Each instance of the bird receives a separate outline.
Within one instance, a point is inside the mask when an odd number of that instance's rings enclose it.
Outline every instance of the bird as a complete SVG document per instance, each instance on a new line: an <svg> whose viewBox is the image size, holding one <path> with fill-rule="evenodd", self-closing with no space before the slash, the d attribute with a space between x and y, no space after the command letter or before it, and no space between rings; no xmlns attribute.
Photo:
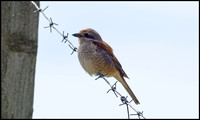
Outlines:
<svg viewBox="0 0 200 120"><path fill-rule="evenodd" d="M124 77L129 79L129 78L123 69L120 63L116 57L113 52L113 50L107 43L103 41L99 33L93 29L91 28L86 28L81 30L77 33L71 35L78 38L79 45L78 48L78 58L81 65L84 70L90 75L96 75L96 76L100 74L106 75L106 77L113 77L119 81L129 94L137 106L140 103L137 98L128 85L125 80Z"/></svg>

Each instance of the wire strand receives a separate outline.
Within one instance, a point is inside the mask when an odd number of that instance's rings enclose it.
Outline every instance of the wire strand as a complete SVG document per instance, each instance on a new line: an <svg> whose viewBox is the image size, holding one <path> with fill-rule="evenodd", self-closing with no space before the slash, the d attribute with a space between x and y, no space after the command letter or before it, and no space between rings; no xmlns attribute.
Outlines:
<svg viewBox="0 0 200 120"><path fill-rule="evenodd" d="M35 12L34 10L34 13L37 12L43 13L41 14L45 17L44 18L48 20L49 24L50 25L43 28L50 28L50 32L52 32L52 28L59 34L63 37L62 43L65 39L66 41L64 43L68 42L68 43L70 47L73 51L72 50L71 56L75 51L76 53L77 49L71 42L68 38L68 32L67 35L64 35L64 31L63 34L53 25L59 25L55 23L54 23L52 19L47 17L44 12L48 7L48 5L45 9L41 10L43 9L39 8L38 5L33 1L30 2L35 6L36 10Z"/></svg>

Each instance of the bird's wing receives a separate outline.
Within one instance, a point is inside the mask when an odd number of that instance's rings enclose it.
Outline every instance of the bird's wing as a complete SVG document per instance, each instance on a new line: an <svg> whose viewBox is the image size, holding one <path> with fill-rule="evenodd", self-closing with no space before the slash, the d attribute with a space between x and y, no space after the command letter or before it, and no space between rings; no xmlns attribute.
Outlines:
<svg viewBox="0 0 200 120"><path fill-rule="evenodd" d="M102 41L93 41L94 44L99 48L105 50L112 59L115 64L116 67L119 71L121 76L124 77L128 78L128 77L122 68L121 64L120 63L113 53L113 50L106 42Z"/></svg>

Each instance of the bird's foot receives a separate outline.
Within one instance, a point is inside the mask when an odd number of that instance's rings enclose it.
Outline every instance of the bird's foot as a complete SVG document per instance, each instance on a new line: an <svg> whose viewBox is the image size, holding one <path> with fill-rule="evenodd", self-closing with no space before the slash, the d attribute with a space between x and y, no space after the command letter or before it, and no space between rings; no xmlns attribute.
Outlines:
<svg viewBox="0 0 200 120"><path fill-rule="evenodd" d="M95 80L99 79L100 78L106 79L104 78L108 73L104 75L103 74L99 72L98 75L98 76Z"/></svg>

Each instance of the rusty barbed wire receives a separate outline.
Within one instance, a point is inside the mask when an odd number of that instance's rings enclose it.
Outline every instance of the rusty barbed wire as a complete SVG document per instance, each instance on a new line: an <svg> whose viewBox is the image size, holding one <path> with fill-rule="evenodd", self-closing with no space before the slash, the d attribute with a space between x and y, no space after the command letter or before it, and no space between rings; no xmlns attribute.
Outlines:
<svg viewBox="0 0 200 120"><path fill-rule="evenodd" d="M115 94L117 98L119 94L121 101L123 103L118 106L126 105L127 109L128 119L130 119L130 115L137 115L140 120L140 116L141 117L145 119L145 117L143 115L143 110L142 112L138 111L132 107L132 105L130 104L132 101L133 100L129 101L127 99L128 96L126 97L119 93L116 89L116 85L118 81L116 81L112 86L105 77L108 74L102 75L104 74L99 73L98 77L94 80L96 80L100 78L104 79L109 86L112 87L106 92L108 93L112 90L114 94ZM69 41L68 37L69 33L68 32L66 36L64 33L64 30L62 34L54 25L58 25L58 24L53 22L52 18L48 18L44 13L44 12L48 7L48 6L43 9L39 8L37 4L33 1L30 2L35 6L36 10L35 9L34 13L37 12L43 13L41 14L48 20L49 24L50 25L43 28L49 28L50 30L50 32L52 32L52 28L58 32L56 33L59 33L63 38L61 42L65 42L64 43L68 42L69 47L73 50L71 54L71 55L75 52L77 52L77 48ZM136 113L137 114L129 114L129 107L133 109Z"/></svg>
<svg viewBox="0 0 200 120"><path fill-rule="evenodd" d="M52 18L48 18L44 13L44 12L48 7L47 5L47 7L43 9L39 8L37 4L33 1L30 2L35 6L36 10L35 9L34 14L35 12L39 12L42 13L42 14L45 18L46 19L48 20L49 24L50 25L43 28L49 28L50 30L50 32L52 32L52 28L58 32L56 33L59 33L63 38L64 39L60 42L63 42L65 40L64 44L65 43L67 42L70 44L68 44L71 49L73 50L71 54L71 55L78 50L77 49L70 41L69 42L68 35L69 34L68 32L66 36L64 33L64 32L63 30L63 34L53 25L58 25L58 24L53 22Z"/></svg>

